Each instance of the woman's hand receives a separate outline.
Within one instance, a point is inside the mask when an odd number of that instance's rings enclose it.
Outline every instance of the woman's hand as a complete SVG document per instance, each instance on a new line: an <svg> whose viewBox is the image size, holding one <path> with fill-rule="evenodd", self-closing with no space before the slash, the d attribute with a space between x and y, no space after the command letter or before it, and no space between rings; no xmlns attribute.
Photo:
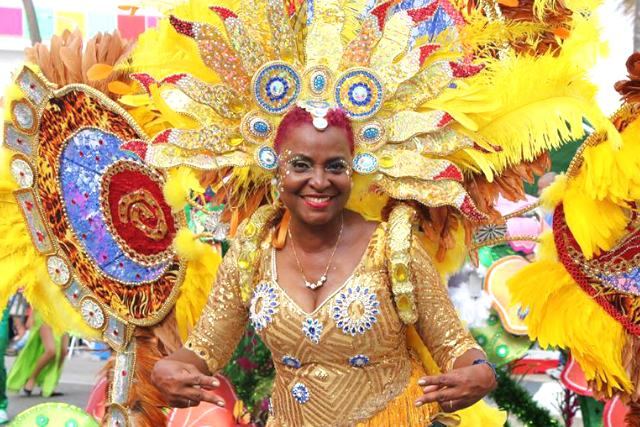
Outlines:
<svg viewBox="0 0 640 427"><path fill-rule="evenodd" d="M170 359L162 359L155 364L151 374L151 382L162 392L170 406L182 408L187 407L196 406L203 401L215 404L224 408L225 403L224 400L211 391L220 386L219 381L215 377L204 375L192 364Z"/></svg>
<svg viewBox="0 0 640 427"><path fill-rule="evenodd" d="M468 407L480 400L496 387L496 379L492 368L486 364L482 363L451 370L451 371L445 374L424 377L419 380L418 384L423 387L424 395L416 401L416 406L420 406L426 403L438 402L444 412L453 412Z"/></svg>

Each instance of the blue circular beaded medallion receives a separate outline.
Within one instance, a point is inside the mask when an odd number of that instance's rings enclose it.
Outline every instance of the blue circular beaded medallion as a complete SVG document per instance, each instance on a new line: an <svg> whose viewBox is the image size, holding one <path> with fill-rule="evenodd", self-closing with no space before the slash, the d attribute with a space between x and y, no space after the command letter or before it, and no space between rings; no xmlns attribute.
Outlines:
<svg viewBox="0 0 640 427"><path fill-rule="evenodd" d="M258 105L267 112L273 114L279 114L284 112L296 102L301 90L301 80L299 74L289 65L283 62L277 61L266 64L256 72L252 84L253 94Z"/></svg>
<svg viewBox="0 0 640 427"><path fill-rule="evenodd" d="M349 359L349 363L352 367L356 367L358 368L366 366L369 362L370 360L368 356L361 354L359 354L354 356Z"/></svg>
<svg viewBox="0 0 640 427"><path fill-rule="evenodd" d="M253 296L250 302L250 320L255 330L259 332L267 326L273 320L273 316L278 312L279 301L278 300L278 293L273 285L267 282L258 284L254 291Z"/></svg>
<svg viewBox="0 0 640 427"><path fill-rule="evenodd" d="M267 146L260 146L256 151L256 159L258 164L264 169L269 170L273 170L277 168L278 161L278 157L275 151L271 147Z"/></svg>
<svg viewBox="0 0 640 427"><path fill-rule="evenodd" d="M335 97L336 103L352 120L365 120L376 114L383 102L383 88L378 77L373 74L370 70L364 69L357 68L346 71L338 80L335 87Z"/></svg>
<svg viewBox="0 0 640 427"><path fill-rule="evenodd" d="M337 327L341 329L345 334L353 336L357 334L362 334L371 329L376 321L379 314L379 302L375 292L370 291L368 287L355 286L347 289L339 293L335 300L331 310L332 316L336 323Z"/></svg>
<svg viewBox="0 0 640 427"><path fill-rule="evenodd" d="M291 393L295 400L300 404L304 404L308 402L310 398L310 394L308 388L302 383L297 383L291 388Z"/></svg>
<svg viewBox="0 0 640 427"><path fill-rule="evenodd" d="M281 360L284 365L294 369L298 369L302 366L300 360L294 357L289 355L284 355Z"/></svg>
<svg viewBox="0 0 640 427"><path fill-rule="evenodd" d="M378 160L376 156L370 153L360 153L355 156L353 160L353 168L355 172L362 174L370 174L377 171L379 165Z"/></svg>

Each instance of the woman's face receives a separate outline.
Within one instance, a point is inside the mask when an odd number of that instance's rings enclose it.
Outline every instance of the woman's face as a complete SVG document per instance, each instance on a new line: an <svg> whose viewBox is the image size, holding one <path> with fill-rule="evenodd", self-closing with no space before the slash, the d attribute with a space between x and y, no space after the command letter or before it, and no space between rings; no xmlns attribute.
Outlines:
<svg viewBox="0 0 640 427"><path fill-rule="evenodd" d="M348 200L351 188L351 166L352 158L346 131L338 127L330 126L324 131L317 131L311 123L301 123L288 130L281 147L278 173L280 181L281 199L294 218L310 225L320 225L328 223L340 215Z"/></svg>

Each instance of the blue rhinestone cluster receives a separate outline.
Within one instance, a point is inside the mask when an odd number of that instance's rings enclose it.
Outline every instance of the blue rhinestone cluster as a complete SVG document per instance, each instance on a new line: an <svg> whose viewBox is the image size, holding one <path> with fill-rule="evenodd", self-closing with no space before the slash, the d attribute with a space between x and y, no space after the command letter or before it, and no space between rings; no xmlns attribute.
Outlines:
<svg viewBox="0 0 640 427"><path fill-rule="evenodd" d="M379 307L379 302L375 293L366 287L356 286L349 288L338 294L332 307L332 316L338 326L345 334L353 336L357 334L363 334L372 328L380 312Z"/></svg>
<svg viewBox="0 0 640 427"><path fill-rule="evenodd" d="M349 359L349 364L353 367L361 368L369 364L370 358L363 354L359 354L354 356Z"/></svg>
<svg viewBox="0 0 640 427"><path fill-rule="evenodd" d="M301 363L299 359L295 358L294 356L286 355L284 356L283 356L281 360L284 365L294 369L298 369L301 367Z"/></svg>
<svg viewBox="0 0 640 427"><path fill-rule="evenodd" d="M273 320L273 316L278 312L279 303L278 298L278 292L272 284L264 282L257 285L254 291L253 296L250 302L250 320L255 330L259 332L265 328Z"/></svg>
<svg viewBox="0 0 640 427"><path fill-rule="evenodd" d="M303 321L302 328L303 333L309 338L312 343L316 344L319 342L323 329L323 325L316 319L309 317Z"/></svg>
<svg viewBox="0 0 640 427"><path fill-rule="evenodd" d="M304 404L308 402L310 398L310 394L308 388L302 383L297 383L291 388L291 393L295 400L300 404Z"/></svg>

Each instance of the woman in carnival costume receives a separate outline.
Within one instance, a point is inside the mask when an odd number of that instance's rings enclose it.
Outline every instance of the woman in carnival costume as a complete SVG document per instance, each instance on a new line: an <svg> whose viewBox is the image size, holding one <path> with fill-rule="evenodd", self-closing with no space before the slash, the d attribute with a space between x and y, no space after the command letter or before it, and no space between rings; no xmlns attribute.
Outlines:
<svg viewBox="0 0 640 427"><path fill-rule="evenodd" d="M144 154L147 161L160 168L183 166L214 171L204 178L225 196L233 225L240 216L248 217L239 227L233 244L222 265L208 303L184 347L155 366L151 380L167 393L172 406L193 406L202 401L219 402L213 390L217 382L208 376L224 367L249 320L271 351L276 369L269 425L422 425L428 421L460 419L439 414L466 408L494 387L493 372L483 353L458 322L425 246L434 227L441 233L433 248L442 261L455 232L487 220L492 211L482 212L465 189L465 163L497 172L524 159L504 142L507 125L495 116L490 124L475 122L488 111L505 107L490 104L482 76L497 76L483 69L496 62L471 62L464 46L465 16L448 2L436 2L427 6L406 2L369 3L304 2L286 21L280 2L266 2L257 8L218 5L209 8L215 16L205 24L184 18L197 3L176 10L167 24L140 41L131 65L154 74L135 74L154 99L160 94L171 108L198 119L202 128L175 128L159 133ZM160 80L150 61L159 51L151 45L174 38L176 32L196 45L211 85L189 74L165 74L183 67L184 48L164 52L176 58ZM562 104L567 114L551 135L539 128L541 139L551 145L578 132L582 114ZM535 138L525 143L531 162L544 152L544 144ZM467 17L491 27L485 16L473 12ZM567 60L559 49L545 58L551 61ZM531 116L519 124L531 135ZM438 230L438 214L452 222ZM254 200L271 200L270 204L254 209ZM415 353L423 354L426 367L416 363ZM191 70L201 72L198 60Z"/></svg>
<svg viewBox="0 0 640 427"><path fill-rule="evenodd" d="M15 81L21 92L10 95L13 127L4 133L10 149L22 155L10 159L15 182L3 181L3 229L32 236L21 240L20 252L30 263L46 256L49 277L16 264L8 276L25 275L27 297L35 304L63 296L70 323L63 326L52 309L42 311L60 329L72 327L84 336L104 338L117 351L105 423L115 424L158 425L162 405L194 406L202 397L218 400L194 383L223 366L249 319L271 348L277 368L271 424L332 424L408 425L438 420L472 426L503 425L504 415L478 404L463 410L493 387L493 375L483 356L456 319L438 278L457 270L478 225L500 216L492 206L498 192L512 199L523 196L522 180L545 168L547 150L581 134L583 117L604 128L608 122L593 108L592 87L583 78L596 49L592 4L524 3L513 10L491 3L343 0L288 3L272 0L210 3L194 0L171 9L169 17L142 35L130 55L123 49L90 69L106 78L99 89L117 100L117 104L95 90L73 85L55 89L35 71L25 70ZM198 316L220 258L179 220L186 203L195 208L209 186L226 205L223 219L229 221L234 240L199 324L173 358L185 358L199 366L183 365L190 373L172 384L165 374L172 358L155 365L154 382L169 385L164 396L148 384L152 363L179 347ZM41 71L61 86L76 81L76 74ZM22 97L38 107L30 121ZM35 134L37 150L27 151L23 143ZM85 224L107 218L105 227ZM28 180L31 161L39 166ZM88 66L82 61L80 76L85 76ZM45 213L52 229L41 223ZM16 251L14 242L2 252Z"/></svg>

